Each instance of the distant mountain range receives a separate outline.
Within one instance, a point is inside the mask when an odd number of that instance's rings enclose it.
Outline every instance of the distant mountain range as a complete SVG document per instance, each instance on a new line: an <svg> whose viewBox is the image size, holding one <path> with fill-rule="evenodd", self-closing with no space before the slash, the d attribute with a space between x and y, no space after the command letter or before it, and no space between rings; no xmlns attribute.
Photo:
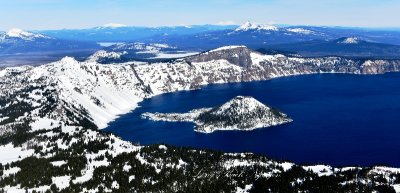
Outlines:
<svg viewBox="0 0 400 193"><path fill-rule="evenodd" d="M146 42L170 44L186 48L196 48L210 49L222 46L235 44L240 45L245 45L254 49L272 45L285 44L317 40L324 40L326 41L333 40L344 37L358 37L366 41L381 43L400 45L400 31L385 31L356 28L328 27L300 26L281 27L261 24L255 24L247 21L246 23L234 29L230 29L204 32L192 35L159 35L143 40Z"/></svg>
<svg viewBox="0 0 400 193"><path fill-rule="evenodd" d="M18 29L12 29L7 32L0 32L0 66L9 66L29 64L37 64L50 62L58 60L66 55L71 55L79 58L88 56L101 47L97 43L88 41L70 40L59 39L42 34L29 32Z"/></svg>
<svg viewBox="0 0 400 193"><path fill-rule="evenodd" d="M32 52L62 51L73 50L82 49L80 50L89 49L94 49L99 47L98 45L92 42L85 41L71 40L65 40L48 36L43 34L27 32L20 29L12 29L7 32L0 32L0 54L10 54Z"/></svg>
<svg viewBox="0 0 400 193"><path fill-rule="evenodd" d="M212 31L229 30L235 29L238 26L230 25L225 26L221 25L203 25L181 26L149 27L127 26L119 24L112 24L105 24L107 25L92 28L84 29L72 29L50 30L46 30L36 31L37 33L41 33L49 36L61 39L72 40L90 41L101 42L124 42L141 41L146 38L149 38L154 36L185 35L190 35Z"/></svg>
<svg viewBox="0 0 400 193"><path fill-rule="evenodd" d="M278 53L285 53L296 54L305 57L330 56L360 57L367 58L384 58L388 59L393 58L399 58L400 54L400 46L388 44L372 42L369 42L356 37L344 37L339 39L331 40L314 40L302 42L286 44L273 45L264 47L265 49L259 51L266 53L269 51L275 50Z"/></svg>
<svg viewBox="0 0 400 193"><path fill-rule="evenodd" d="M343 37L359 37L368 41L400 45L400 30L359 28L339 27L298 26L288 26L282 27L271 25L253 23L249 21L241 25L202 25L180 26L148 27L127 26L120 24L107 24L103 26L85 29L40 30L35 32L59 39L104 42L134 42L157 43L164 43L177 46L192 47L196 46L199 47L205 46L209 48L235 44L244 44L247 46L254 46L259 47L265 45L290 43L313 40L331 40Z"/></svg>
<svg viewBox="0 0 400 193"><path fill-rule="evenodd" d="M65 56L72 56L80 60L85 60L96 51L103 50L122 53L127 60L159 60L173 58L178 58L220 47L230 45L244 45L248 47L265 53L284 54L292 54L305 57L314 56L337 56L385 58L383 59L400 58L400 31L396 31L356 28L332 27L298 26L277 26L247 22L240 26L234 25L205 25L158 27L137 27L111 23L103 26L86 29L73 29L30 31L30 32L17 29L13 29L7 32L0 32L0 66L9 66L27 64L40 64L58 60ZM358 42L339 43L343 41L353 39Z"/></svg>

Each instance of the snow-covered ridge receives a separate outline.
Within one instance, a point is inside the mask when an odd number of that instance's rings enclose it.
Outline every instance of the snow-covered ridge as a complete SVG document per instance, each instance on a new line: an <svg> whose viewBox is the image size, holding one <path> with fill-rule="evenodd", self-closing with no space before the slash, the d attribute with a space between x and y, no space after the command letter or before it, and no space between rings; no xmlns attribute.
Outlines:
<svg viewBox="0 0 400 193"><path fill-rule="evenodd" d="M88 57L87 61L90 62L99 62L99 60L104 59L119 59L124 55L128 53L126 52L109 52L104 50L100 50L96 52L89 57Z"/></svg>
<svg viewBox="0 0 400 193"><path fill-rule="evenodd" d="M115 28L126 27L128 26L124 24L114 23L110 23L106 24L100 27L105 28Z"/></svg>
<svg viewBox="0 0 400 193"><path fill-rule="evenodd" d="M226 50L230 50L238 48L246 48L246 46L242 45L235 45L231 46L226 46L217 48L209 51L210 52L216 52Z"/></svg>
<svg viewBox="0 0 400 193"><path fill-rule="evenodd" d="M180 50L175 46L169 45L168 44L154 43L148 44L144 43L137 42L133 43L118 43L107 48L107 50L113 51L115 52L119 52L136 55L140 58L141 54L144 58L149 59L159 59L176 58L180 58L198 54L198 52L191 52Z"/></svg>
<svg viewBox="0 0 400 193"><path fill-rule="evenodd" d="M294 33L298 33L308 35L313 33L315 32L307 29L301 28L288 28L287 31Z"/></svg>
<svg viewBox="0 0 400 193"><path fill-rule="evenodd" d="M168 45L169 44L161 44L157 43L151 44L147 44L139 42L134 42L136 43L119 43L112 46L112 49L115 50L122 50L120 49L127 50L134 50L138 51L142 53L158 53L163 49L169 48L173 49L177 48L176 47Z"/></svg>
<svg viewBox="0 0 400 193"><path fill-rule="evenodd" d="M260 24L250 23L252 22L248 21L247 22L238 27L235 31L241 31L258 30L273 31L277 31L279 30L278 27L272 25Z"/></svg>
<svg viewBox="0 0 400 193"><path fill-rule="evenodd" d="M35 40L33 39L41 38L50 39L50 37L41 34L37 34L29 32L19 29L16 28L12 28L5 34L9 37L15 38L19 38L25 40Z"/></svg>

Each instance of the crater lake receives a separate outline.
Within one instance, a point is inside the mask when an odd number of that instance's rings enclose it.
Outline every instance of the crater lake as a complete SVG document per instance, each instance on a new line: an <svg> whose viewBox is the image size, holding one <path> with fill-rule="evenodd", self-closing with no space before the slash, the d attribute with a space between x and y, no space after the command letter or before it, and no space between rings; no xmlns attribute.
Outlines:
<svg viewBox="0 0 400 193"><path fill-rule="evenodd" d="M329 164L335 166L368 166L381 164L400 168L400 73L388 73L380 75L321 74L284 77L265 81L211 85L206 86L199 90L185 91L163 94L147 99L140 103L138 108L128 114L122 115L110 124L105 130L115 134L126 140L143 145L158 144L163 143L178 146L204 148L229 152L251 152L264 155L274 159L289 160L299 164ZM293 123L250 131L219 131L209 134L198 133L193 130L194 124L188 123L155 122L141 118L141 114L147 112L185 112L198 108L218 106L238 95L251 96L269 106L279 109L293 119Z"/></svg>

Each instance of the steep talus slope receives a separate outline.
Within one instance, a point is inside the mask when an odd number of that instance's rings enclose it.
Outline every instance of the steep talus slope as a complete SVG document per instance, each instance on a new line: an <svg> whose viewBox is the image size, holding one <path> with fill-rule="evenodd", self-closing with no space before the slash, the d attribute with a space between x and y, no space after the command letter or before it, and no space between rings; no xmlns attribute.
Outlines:
<svg viewBox="0 0 400 193"><path fill-rule="evenodd" d="M229 59L235 51L213 50L213 55L227 55L227 58L215 58L206 62L199 62L179 60L167 63L134 63L103 65L91 61L79 62L71 58L37 67L27 66L0 70L0 163L0 189L8 192L21 191L44 191L50 189L54 192L102 192L160 192L212 192L255 191L259 188L268 189L274 192L296 192L300 191L317 192L324 188L324 192L370 192L378 190L392 190L399 187L399 170L385 167L363 168L333 168L329 166L298 166L290 163L275 161L264 157L251 154L228 154L204 150L193 150L162 145L146 147L134 145L95 128L103 128L119 114L125 113L137 107L137 103L145 98L158 94L188 89L195 89L207 84L271 79L277 77L290 75L329 72L364 74L372 74L399 71L400 61L355 61L336 57L322 58L296 58L279 55L264 55L241 47L237 54L243 53L250 54L251 61L240 59ZM203 53L194 57L207 57Z"/></svg>

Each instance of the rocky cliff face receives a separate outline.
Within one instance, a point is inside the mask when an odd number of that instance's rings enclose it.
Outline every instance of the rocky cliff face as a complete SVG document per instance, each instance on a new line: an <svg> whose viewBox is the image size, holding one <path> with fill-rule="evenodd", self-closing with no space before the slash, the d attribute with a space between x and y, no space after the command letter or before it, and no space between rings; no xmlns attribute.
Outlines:
<svg viewBox="0 0 400 193"><path fill-rule="evenodd" d="M252 65L252 61L251 54L253 51L244 46L226 46L228 47L223 47L213 50L206 52L202 54L190 57L187 57L185 60L192 63L207 62L218 60L225 60L232 64L246 68Z"/></svg>
<svg viewBox="0 0 400 193"><path fill-rule="evenodd" d="M267 80L273 78L292 75L320 73L341 73L364 74L375 74L389 72L396 72L400 70L400 60L354 60L338 57L307 58L289 57L282 55L264 55L242 46L233 46L231 47L225 47L169 63L161 63L146 65L138 65L134 67L138 74L144 82L150 86L155 93L169 92L182 89L195 89L207 84L233 82L261 80Z"/></svg>
<svg viewBox="0 0 400 193"><path fill-rule="evenodd" d="M360 65L361 73L362 74L380 74L388 72L396 72L400 71L400 67L399 62L398 60L368 60L364 62L363 62L361 66Z"/></svg>

